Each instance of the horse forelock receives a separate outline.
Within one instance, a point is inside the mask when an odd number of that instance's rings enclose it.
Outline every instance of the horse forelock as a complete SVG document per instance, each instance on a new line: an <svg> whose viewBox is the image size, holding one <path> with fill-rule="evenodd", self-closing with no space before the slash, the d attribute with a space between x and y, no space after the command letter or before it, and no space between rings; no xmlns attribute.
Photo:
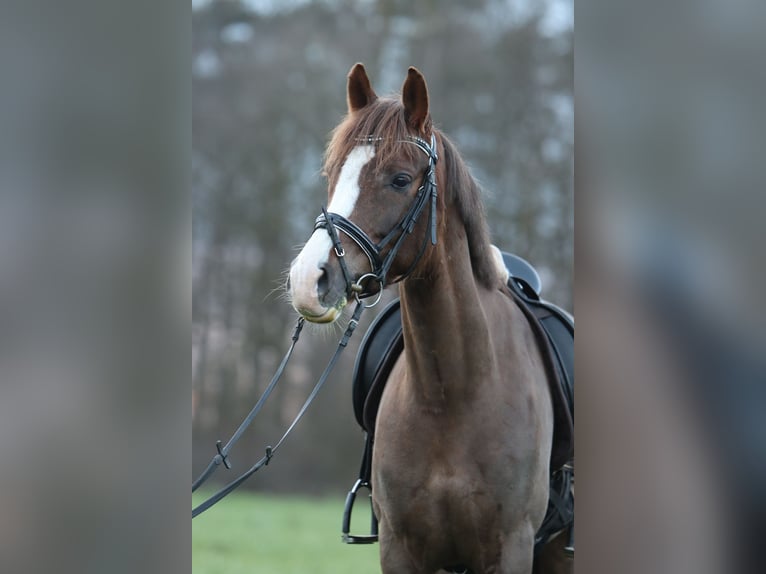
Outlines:
<svg viewBox="0 0 766 574"><path fill-rule="evenodd" d="M442 145L443 150L436 169L444 174L442 185L446 203L456 205L465 227L474 276L485 287L494 288L499 280L492 257L488 228L480 188L454 146L444 134L433 128L429 119L425 126L426 134L414 134L405 119L404 107L398 98L380 98L365 107L349 114L333 131L324 157L324 173L329 177L337 176L347 158L354 148L367 143L369 138L373 138L376 148L376 167L384 167L391 158L403 154L410 158L418 157L423 152L417 147L406 141L413 136L429 137L432 129Z"/></svg>
<svg viewBox="0 0 766 574"><path fill-rule="evenodd" d="M376 141L376 165L382 167L393 157L403 154L410 158L414 158L423 153L417 147L407 143L407 139L415 135L407 124L404 114L404 107L398 98L378 98L376 101L359 110L349 113L345 118L333 131L325 153L324 172L329 176L339 171L347 157L356 146L363 145L371 138ZM426 129L431 130L430 120ZM426 134L418 134L422 137Z"/></svg>

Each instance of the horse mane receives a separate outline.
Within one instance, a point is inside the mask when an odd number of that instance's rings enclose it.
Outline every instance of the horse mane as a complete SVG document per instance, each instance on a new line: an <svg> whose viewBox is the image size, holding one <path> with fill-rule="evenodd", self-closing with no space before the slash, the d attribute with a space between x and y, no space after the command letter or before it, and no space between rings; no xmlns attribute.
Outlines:
<svg viewBox="0 0 766 574"><path fill-rule="evenodd" d="M381 158L377 166L384 166L393 155L404 154L411 158L423 152L416 146L406 142L413 134L405 119L404 108L399 98L379 98L367 106L351 113L333 130L325 155L323 173L328 176L339 171L343 163L353 148L363 143L369 138L376 139L376 157ZM441 132L433 128L429 117L424 127L425 134L418 134L421 138L432 130L442 143L443 153L439 160L445 169L444 196L447 204L455 204L465 227L473 273L480 284L487 288L494 288L498 281L497 271L492 258L489 235L485 211L481 198L481 190L453 143Z"/></svg>
<svg viewBox="0 0 766 574"><path fill-rule="evenodd" d="M443 133L436 131L441 140L443 149L442 159L446 172L445 184L447 203L454 202L464 223L474 275L481 285L489 289L495 288L499 280L495 263L492 255L490 238L484 205L481 199L481 189L454 145Z"/></svg>

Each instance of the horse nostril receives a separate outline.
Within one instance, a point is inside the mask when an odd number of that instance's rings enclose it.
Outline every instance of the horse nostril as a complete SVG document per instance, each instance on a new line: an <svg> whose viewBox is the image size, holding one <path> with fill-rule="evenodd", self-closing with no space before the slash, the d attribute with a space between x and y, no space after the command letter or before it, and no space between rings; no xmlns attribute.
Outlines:
<svg viewBox="0 0 766 574"><path fill-rule="evenodd" d="M325 265L323 265L320 268L322 272L317 282L317 294L319 299L322 301L327 294L329 290L329 281L327 269Z"/></svg>

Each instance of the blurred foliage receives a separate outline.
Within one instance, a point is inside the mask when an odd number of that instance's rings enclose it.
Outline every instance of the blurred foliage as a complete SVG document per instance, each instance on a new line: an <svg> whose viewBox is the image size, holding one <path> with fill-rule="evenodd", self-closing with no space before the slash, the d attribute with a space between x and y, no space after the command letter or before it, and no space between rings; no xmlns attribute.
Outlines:
<svg viewBox="0 0 766 574"><path fill-rule="evenodd" d="M542 273L546 298L570 309L573 268L573 35L570 3L553 0L535 3L489 0L409 3L396 0L336 1L316 2L198 2L193 14L192 62L193 122L193 343L192 347L194 471L211 459L215 438L227 439L270 378L288 342L296 314L280 296L283 274L299 245L309 237L315 217L326 196L325 181L320 177L321 159L328 134L345 113L345 77L353 63L363 61L379 95L399 91L408 65L418 66L428 79L434 122L454 139L483 187L494 243L532 261ZM278 457L278 463L252 481L257 487L274 490L342 491L350 487L361 452L361 436L351 413L350 376L355 351L368 316L324 392ZM263 447L276 440L297 410L334 347L334 336L319 337L308 329L281 386L232 457L238 469L261 456Z"/></svg>

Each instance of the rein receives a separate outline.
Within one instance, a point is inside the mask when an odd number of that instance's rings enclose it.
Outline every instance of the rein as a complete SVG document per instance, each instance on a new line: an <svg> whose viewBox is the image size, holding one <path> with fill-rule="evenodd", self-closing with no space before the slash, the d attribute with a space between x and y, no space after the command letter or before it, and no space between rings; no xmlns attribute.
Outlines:
<svg viewBox="0 0 766 574"><path fill-rule="evenodd" d="M415 136L403 141L418 146L428 157L429 163L420 186L410 207L398 224L378 243L373 242L367 233L354 223L340 214L329 212L322 208L322 213L316 218L314 230L325 229L330 236L347 285L347 292L358 300L373 296L374 292L365 290L362 283L370 277L379 283L378 297L369 307L375 306L380 300L381 294L386 284L386 279L391 266L404 240L413 230L421 214L430 200L429 218L430 240L432 245L436 245L436 213L437 187L435 175L435 165L438 160L435 137L432 133L430 145L424 140ZM342 232L357 244L370 262L371 271L354 280L351 276L344 260L345 252L338 236L337 230ZM410 275L424 254L429 235L427 232L417 257L405 273L395 279L392 283L397 283ZM381 251L396 238L389 252L384 258ZM370 136L363 140L370 143L383 139Z"/></svg>
<svg viewBox="0 0 766 574"><path fill-rule="evenodd" d="M210 508L238 487L257 471L268 465L276 452L301 419L322 388L341 354L346 347L358 323L365 306L359 302L355 309L345 332L328 364L298 413L283 435L274 446L266 446L265 455L248 470L202 503L192 510L192 519ZM232 469L228 459L228 453L252 422L281 377L290 358L303 326L304 318L299 318L292 336L292 344L283 358L271 382L248 415L226 445L222 447L220 439L216 444L217 452L205 470L194 482L192 488L192 493L214 474L222 463L226 469Z"/></svg>
<svg viewBox="0 0 766 574"><path fill-rule="evenodd" d="M228 454L232 448L252 422L275 387L282 375L287 363L290 358L301 333L305 321L304 317L300 317L297 322L295 329L292 336L292 343L282 360L269 385L263 393L253 408L240 425L236 432L232 436L225 446L221 447L221 440L217 441L216 446L218 453L211 461L205 470L192 485L192 493L196 491L216 470L221 463L228 469L232 469L228 459Z"/></svg>

